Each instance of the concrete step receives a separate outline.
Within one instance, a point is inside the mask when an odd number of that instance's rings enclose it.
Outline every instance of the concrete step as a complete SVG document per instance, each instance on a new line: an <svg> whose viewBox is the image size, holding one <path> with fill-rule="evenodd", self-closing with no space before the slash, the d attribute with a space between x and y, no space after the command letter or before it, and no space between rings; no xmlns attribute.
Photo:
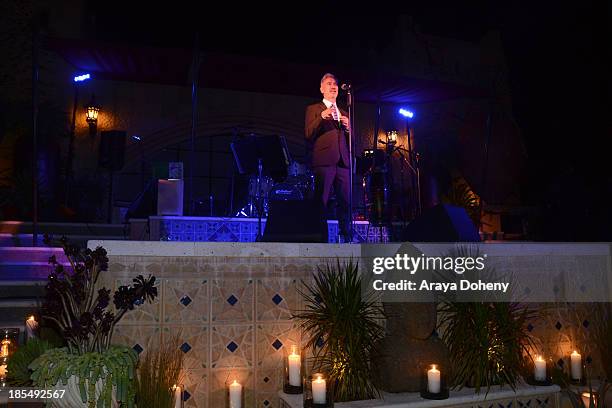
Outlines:
<svg viewBox="0 0 612 408"><path fill-rule="evenodd" d="M4 299L0 298L0 311L3 309L26 308L26 309L37 308L42 307L42 298L26 297L28 298L12 299Z"/></svg>
<svg viewBox="0 0 612 408"><path fill-rule="evenodd" d="M13 281L11 280L26 281L46 279L53 270L52 266L47 262L24 262L10 261L8 262L0 261L0 286L5 281Z"/></svg>
<svg viewBox="0 0 612 408"><path fill-rule="evenodd" d="M53 254L59 262L69 262L65 255L62 248L40 247L0 247L0 262L25 262L29 261L36 262L48 262L49 259Z"/></svg>
<svg viewBox="0 0 612 408"><path fill-rule="evenodd" d="M33 241L32 234L18 234L0 233L0 247L32 246ZM72 244L82 247L86 247L89 240L123 240L127 239L122 236L112 235L66 235L66 236ZM42 235L39 235L37 242L37 247L49 247L43 241ZM54 236L57 240L63 235L61 234Z"/></svg>
<svg viewBox="0 0 612 408"><path fill-rule="evenodd" d="M4 281L0 280L0 300L11 300L28 298L33 297L45 297L45 289L47 282L46 280L14 281Z"/></svg>
<svg viewBox="0 0 612 408"><path fill-rule="evenodd" d="M58 237L62 235L110 236L121 237L125 239L129 236L128 231L128 224L104 224L82 223L63 223L43 222L38 224L38 233L41 234L47 233L52 234ZM0 221L0 233L19 234L32 234L32 222L10 221Z"/></svg>

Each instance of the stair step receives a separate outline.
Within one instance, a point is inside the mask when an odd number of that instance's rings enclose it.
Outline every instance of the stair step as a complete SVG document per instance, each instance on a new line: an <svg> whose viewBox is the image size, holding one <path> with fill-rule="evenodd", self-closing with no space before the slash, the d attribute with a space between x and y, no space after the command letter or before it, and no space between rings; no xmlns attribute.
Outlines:
<svg viewBox="0 0 612 408"><path fill-rule="evenodd" d="M53 270L52 266L44 262L0 262L0 284L5 281L16 280L20 280L25 281L47 279L48 276Z"/></svg>
<svg viewBox="0 0 612 408"><path fill-rule="evenodd" d="M18 299L0 299L0 309L27 308L39 308L42 304L42 299L32 298L22 298Z"/></svg>
<svg viewBox="0 0 612 408"><path fill-rule="evenodd" d="M0 247L0 262L23 262L27 261L40 262L47 262L52 255L55 255L57 260L61 262L69 262L65 255L62 248L40 247L23 247Z"/></svg>

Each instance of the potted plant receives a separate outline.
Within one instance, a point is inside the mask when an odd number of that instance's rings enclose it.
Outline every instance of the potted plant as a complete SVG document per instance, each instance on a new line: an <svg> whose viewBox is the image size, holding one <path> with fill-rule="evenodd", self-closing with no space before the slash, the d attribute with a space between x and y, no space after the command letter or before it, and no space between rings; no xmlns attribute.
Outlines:
<svg viewBox="0 0 612 408"><path fill-rule="evenodd" d="M111 299L111 290L96 285L101 272L108 269L108 259L102 246L92 250L79 248L68 243L65 238L60 241L71 267L66 269L53 255L49 260L55 270L49 275L42 317L56 325L66 340L67 347L50 349L30 364L33 373L31 378L36 386L66 388L64 398L55 402L56 406L80 407L109 407L114 406L133 407L135 390L133 383L138 356L131 348L111 345L114 328L124 315L137 306L153 300L158 295L154 277L137 276L131 285L120 286L113 296L114 311L109 310Z"/></svg>
<svg viewBox="0 0 612 408"><path fill-rule="evenodd" d="M372 381L370 364L375 345L382 337L384 333L381 323L382 311L373 297L362 297L362 281L358 271L358 265L351 262L341 265L339 259L335 267L328 265L325 270L319 269L313 277L314 284L304 283L305 290L300 292L304 299L306 308L293 316L308 335L306 348L312 348L314 353L313 370L326 372L334 382L334 401L344 401L370 399L375 397L379 394Z"/></svg>
<svg viewBox="0 0 612 408"><path fill-rule="evenodd" d="M442 338L448 349L452 367L451 384L456 388L473 387L478 394L482 386L488 391L492 385L509 385L514 390L522 378L522 374L528 372L530 351L535 348L534 340L528 329L529 322L536 316L536 311L526 305L497 298L493 295L474 296L474 301L463 301L451 295L444 295L438 309L440 316L438 330L443 333ZM486 266L482 271L467 271L461 277L472 281L479 279L490 282L502 277L493 278L496 274L494 268ZM481 255L477 247L457 247L449 255L453 257L468 258L477 258Z"/></svg>

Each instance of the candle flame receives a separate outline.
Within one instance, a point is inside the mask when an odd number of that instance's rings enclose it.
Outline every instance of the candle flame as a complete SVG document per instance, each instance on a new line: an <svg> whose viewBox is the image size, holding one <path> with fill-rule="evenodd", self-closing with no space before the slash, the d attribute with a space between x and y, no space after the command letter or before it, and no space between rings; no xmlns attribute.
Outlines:
<svg viewBox="0 0 612 408"><path fill-rule="evenodd" d="M322 381L323 377L322 379L322 374L316 374L316 381Z"/></svg>
<svg viewBox="0 0 612 408"><path fill-rule="evenodd" d="M236 379L235 378L232 384L232 385L236 384L237 385L238 384Z"/></svg>
<svg viewBox="0 0 612 408"><path fill-rule="evenodd" d="M437 365L436 364L432 364L432 370L436 370L437 369Z"/></svg>
<svg viewBox="0 0 612 408"><path fill-rule="evenodd" d="M575 349L572 354L573 355L579 355L579 354Z"/></svg>
<svg viewBox="0 0 612 408"><path fill-rule="evenodd" d="M298 354L297 351L297 347L296 345L292 345L291 348L291 353L292 355L296 355Z"/></svg>
<svg viewBox="0 0 612 408"><path fill-rule="evenodd" d="M35 317L32 315L27 319L30 321L35 321Z"/></svg>
<svg viewBox="0 0 612 408"><path fill-rule="evenodd" d="M541 355L539 355L536 357L536 361L543 361L543 359Z"/></svg>

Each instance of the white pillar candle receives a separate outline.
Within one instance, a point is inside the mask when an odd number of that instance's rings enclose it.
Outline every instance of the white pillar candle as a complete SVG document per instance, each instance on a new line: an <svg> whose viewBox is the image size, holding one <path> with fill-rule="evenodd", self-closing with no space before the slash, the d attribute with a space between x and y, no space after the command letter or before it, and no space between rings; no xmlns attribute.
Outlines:
<svg viewBox="0 0 612 408"><path fill-rule="evenodd" d="M440 381L441 377L441 372L437 369L436 365L432 365L432 368L427 372L428 382L428 391L433 394L438 394L440 391L441 385Z"/></svg>
<svg viewBox="0 0 612 408"><path fill-rule="evenodd" d="M292 353L288 356L289 384L292 386L301 386L301 359L300 355L296 351L296 346L292 346Z"/></svg>
<svg viewBox="0 0 612 408"><path fill-rule="evenodd" d="M317 374L315 379L312 382L312 387L313 403L318 404L326 404L326 382L319 373Z"/></svg>
<svg viewBox="0 0 612 408"><path fill-rule="evenodd" d="M234 380L232 384L230 386L229 394L230 404L230 408L241 408L242 406L242 385L235 380Z"/></svg>
<svg viewBox="0 0 612 408"><path fill-rule="evenodd" d="M577 351L573 351L573 352L570 357L571 359L571 378L575 380L580 380L582 376L582 367L581 356Z"/></svg>
<svg viewBox="0 0 612 408"><path fill-rule="evenodd" d="M537 357L534 362L535 363L534 370L534 377L536 381L545 381L546 379L546 362L541 356L537 356Z"/></svg>
<svg viewBox="0 0 612 408"><path fill-rule="evenodd" d="M38 328L38 323L35 319L34 316L30 316L26 321L26 341L36 337L36 332Z"/></svg>
<svg viewBox="0 0 612 408"><path fill-rule="evenodd" d="M173 387L174 395L174 408L181 408L182 398L182 391L181 386L174 385Z"/></svg>

